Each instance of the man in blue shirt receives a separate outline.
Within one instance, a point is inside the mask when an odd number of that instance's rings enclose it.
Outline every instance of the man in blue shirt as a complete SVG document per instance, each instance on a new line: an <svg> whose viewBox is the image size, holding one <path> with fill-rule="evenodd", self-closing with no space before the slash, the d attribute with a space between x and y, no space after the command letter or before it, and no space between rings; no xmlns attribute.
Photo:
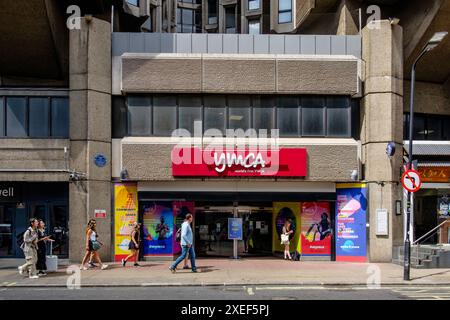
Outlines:
<svg viewBox="0 0 450 320"><path fill-rule="evenodd" d="M195 261L195 252L193 246L193 234L192 229L190 225L193 220L192 214L187 214L183 223L181 227L181 241L182 253L178 258L168 269L173 273L175 273L177 265L182 261L183 261L188 253L191 261L192 272L197 272Z"/></svg>

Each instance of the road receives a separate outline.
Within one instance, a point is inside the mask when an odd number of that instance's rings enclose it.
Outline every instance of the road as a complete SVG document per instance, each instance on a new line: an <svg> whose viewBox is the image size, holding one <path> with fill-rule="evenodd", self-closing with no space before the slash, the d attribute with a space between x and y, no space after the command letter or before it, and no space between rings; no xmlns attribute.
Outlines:
<svg viewBox="0 0 450 320"><path fill-rule="evenodd" d="M37 288L22 288L18 287L0 288L0 300L22 300L26 299L33 300L72 300L83 299L94 300L98 299L105 300L123 299L128 300L210 300L340 300L403 300L407 299L428 300L450 300L450 287L432 286L409 286L385 287L378 289L369 289L365 287L340 287L332 288L328 287L282 286L230 286L208 287L152 287L96 287L75 289L43 287Z"/></svg>

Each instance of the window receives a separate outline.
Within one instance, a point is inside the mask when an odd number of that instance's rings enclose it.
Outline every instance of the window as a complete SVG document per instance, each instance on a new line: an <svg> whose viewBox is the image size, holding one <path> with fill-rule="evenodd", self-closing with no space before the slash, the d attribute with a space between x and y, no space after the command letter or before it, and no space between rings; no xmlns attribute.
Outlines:
<svg viewBox="0 0 450 320"><path fill-rule="evenodd" d="M299 116L298 99L294 97L278 97L277 118L277 127L279 130L279 136L299 136Z"/></svg>
<svg viewBox="0 0 450 320"><path fill-rule="evenodd" d="M217 9L218 5L217 4L217 0L208 0L208 24L217 24L217 19L218 21L217 14Z"/></svg>
<svg viewBox="0 0 450 320"><path fill-rule="evenodd" d="M349 99L345 97L335 97L331 98L327 98L327 136L344 137L350 136L350 132L351 128L350 121L351 118L350 113L351 111L350 106Z"/></svg>
<svg viewBox="0 0 450 320"><path fill-rule="evenodd" d="M177 33L201 33L202 28L201 23L201 15L200 11L192 10L193 9L177 8Z"/></svg>
<svg viewBox="0 0 450 320"><path fill-rule="evenodd" d="M236 33L236 15L235 13L236 7L234 6L230 7L225 7L226 24L226 28L225 32L228 33L232 34Z"/></svg>
<svg viewBox="0 0 450 320"><path fill-rule="evenodd" d="M278 23L288 23L292 22L292 0L279 0L278 5L279 5L278 10Z"/></svg>
<svg viewBox="0 0 450 320"><path fill-rule="evenodd" d="M29 98L29 135L33 137L48 137L50 134L49 117L48 117L50 110L50 100L47 98Z"/></svg>
<svg viewBox="0 0 450 320"><path fill-rule="evenodd" d="M146 136L151 135L151 99L148 97L134 97L130 96L132 97L128 97L128 133L133 136L139 135Z"/></svg>
<svg viewBox="0 0 450 320"><path fill-rule="evenodd" d="M450 116L441 115L437 115L418 113L414 113L414 125L413 136L414 140L435 140L437 141L450 140ZM404 113L404 140L409 139L409 113Z"/></svg>
<svg viewBox="0 0 450 320"><path fill-rule="evenodd" d="M25 97L6 97L6 120L7 124L6 131L6 135L9 137L27 137L27 102Z"/></svg>
<svg viewBox="0 0 450 320"><path fill-rule="evenodd" d="M218 129L225 133L226 124L225 126L226 119L225 96L218 96L213 95L209 96L204 96L204 130L212 129L213 128Z"/></svg>
<svg viewBox="0 0 450 320"><path fill-rule="evenodd" d="M260 21L258 20L249 20L248 23L248 33L251 34L260 34Z"/></svg>
<svg viewBox="0 0 450 320"><path fill-rule="evenodd" d="M248 0L248 10L255 10L260 9L260 0Z"/></svg>
<svg viewBox="0 0 450 320"><path fill-rule="evenodd" d="M250 96L230 96L228 100L229 111L228 124L228 128L233 129L242 129L245 131L250 128Z"/></svg>
<svg viewBox="0 0 450 320"><path fill-rule="evenodd" d="M139 0L126 0L127 3L134 6L139 6Z"/></svg>
<svg viewBox="0 0 450 320"><path fill-rule="evenodd" d="M52 98L51 111L52 135L52 136L60 138L69 137L69 98Z"/></svg>
<svg viewBox="0 0 450 320"><path fill-rule="evenodd" d="M177 113L177 107L176 96L155 96L153 100L153 134L159 136L171 136L173 131L176 129Z"/></svg>
<svg viewBox="0 0 450 320"><path fill-rule="evenodd" d="M302 98L301 108L302 112L301 116L302 120L302 136L325 136L325 102L323 98Z"/></svg>
<svg viewBox="0 0 450 320"><path fill-rule="evenodd" d="M5 103L5 99L4 97L0 97L0 137L4 137L5 135Z"/></svg>
<svg viewBox="0 0 450 320"><path fill-rule="evenodd" d="M127 111L126 104L125 100L123 96L112 96L112 138L121 138L127 135L127 129L126 127L127 123L126 121L127 117Z"/></svg>
<svg viewBox="0 0 450 320"><path fill-rule="evenodd" d="M253 99L253 128L257 131L258 135L260 129L267 129L267 136L270 136L270 130L275 128L275 123L274 119L275 119L274 99L271 97L267 97L263 96L259 97L255 96Z"/></svg>
<svg viewBox="0 0 450 320"><path fill-rule="evenodd" d="M179 116L178 114L179 127L188 130L193 137L194 135L194 121L202 121L202 105L201 96L194 96L187 95L183 96L180 96L179 101Z"/></svg>

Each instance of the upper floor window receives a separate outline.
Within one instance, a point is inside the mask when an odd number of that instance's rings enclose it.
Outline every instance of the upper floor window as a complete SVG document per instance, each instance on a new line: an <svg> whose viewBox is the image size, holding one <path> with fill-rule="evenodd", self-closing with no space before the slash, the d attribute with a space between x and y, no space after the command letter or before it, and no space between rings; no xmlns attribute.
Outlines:
<svg viewBox="0 0 450 320"><path fill-rule="evenodd" d="M135 6L139 6L139 0L126 0L127 3Z"/></svg>
<svg viewBox="0 0 450 320"><path fill-rule="evenodd" d="M278 23L288 23L292 22L292 0L279 0L278 3Z"/></svg>
<svg viewBox="0 0 450 320"><path fill-rule="evenodd" d="M201 33L202 28L201 17L201 12L197 10L182 8L177 8L177 33Z"/></svg>
<svg viewBox="0 0 450 320"><path fill-rule="evenodd" d="M190 94L172 95L156 94L149 96L128 96L127 101L127 113L123 114L126 118L121 120L128 122L126 133L131 136L170 136L174 129L181 128L188 130L192 137L194 133L195 121L201 121L203 133L209 129L216 129L225 135L227 129L255 129L258 134L260 129L265 129L270 136L270 129L279 129L280 137L352 137L352 121L358 122L357 116L356 103L348 97L338 96L306 96L284 95L279 96L269 95L201 95ZM113 137L120 137L120 135L113 132ZM118 123L115 119L113 123Z"/></svg>
<svg viewBox="0 0 450 320"><path fill-rule="evenodd" d="M235 14L236 7L234 6L230 6L232 7L225 7L225 21L226 19L225 33L229 33L233 34L236 33L236 12Z"/></svg>
<svg viewBox="0 0 450 320"><path fill-rule="evenodd" d="M439 141L444 140L450 140L450 116L442 115L425 114L421 113L415 113L414 117L413 140L435 140ZM409 139L409 113L404 113L404 139L407 140Z"/></svg>
<svg viewBox="0 0 450 320"><path fill-rule="evenodd" d="M208 24L217 24L218 20L218 16L217 11L218 7L217 0L208 0Z"/></svg>
<svg viewBox="0 0 450 320"><path fill-rule="evenodd" d="M31 96L27 97L21 96L6 96L0 98L0 137L17 138L69 138L69 99L66 97L51 97Z"/></svg>
<svg viewBox="0 0 450 320"><path fill-rule="evenodd" d="M260 0L248 0L248 10L255 10L260 9Z"/></svg>
<svg viewBox="0 0 450 320"><path fill-rule="evenodd" d="M260 26L260 20L249 20L248 23L248 33L251 34L259 34L261 33Z"/></svg>

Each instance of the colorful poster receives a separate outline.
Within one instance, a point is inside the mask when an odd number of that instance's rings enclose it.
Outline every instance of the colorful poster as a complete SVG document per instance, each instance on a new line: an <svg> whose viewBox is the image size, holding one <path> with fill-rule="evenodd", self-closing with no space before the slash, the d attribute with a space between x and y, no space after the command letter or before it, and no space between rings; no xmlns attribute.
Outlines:
<svg viewBox="0 0 450 320"><path fill-rule="evenodd" d="M306 256L331 256L331 249L332 227L330 217L330 206L329 202L301 202L301 242L302 254Z"/></svg>
<svg viewBox="0 0 450 320"><path fill-rule="evenodd" d="M180 243L176 242L176 233L179 228L181 228L181 226L184 220L186 215L189 213L193 215L194 216L195 209L195 205L194 202L175 201L173 202L174 222L174 230L172 239L173 253L175 255L181 253L181 247Z"/></svg>
<svg viewBox="0 0 450 320"><path fill-rule="evenodd" d="M114 224L115 228L114 241L115 246L114 249L114 260L119 261L130 254L128 247L133 224L138 221L138 196L136 183L121 183L114 185Z"/></svg>
<svg viewBox="0 0 450 320"><path fill-rule="evenodd" d="M143 252L144 256L159 256L172 255L172 250L174 219L173 209L171 201L157 201L142 206L143 220L143 231L144 237Z"/></svg>
<svg viewBox="0 0 450 320"><path fill-rule="evenodd" d="M300 202L274 202L273 205L274 212L273 217L273 229L272 250L275 252L284 252L284 245L281 244L281 237L282 229L286 220L289 219L291 222L291 228L294 232L290 238L290 251L296 250L300 253L301 252L300 229Z"/></svg>
<svg viewBox="0 0 450 320"><path fill-rule="evenodd" d="M337 195L336 210L336 261L361 262L366 262L366 216L367 204L365 184L336 184L336 191Z"/></svg>
<svg viewBox="0 0 450 320"><path fill-rule="evenodd" d="M231 240L242 240L243 236L243 227L242 218L228 218L228 239Z"/></svg>

